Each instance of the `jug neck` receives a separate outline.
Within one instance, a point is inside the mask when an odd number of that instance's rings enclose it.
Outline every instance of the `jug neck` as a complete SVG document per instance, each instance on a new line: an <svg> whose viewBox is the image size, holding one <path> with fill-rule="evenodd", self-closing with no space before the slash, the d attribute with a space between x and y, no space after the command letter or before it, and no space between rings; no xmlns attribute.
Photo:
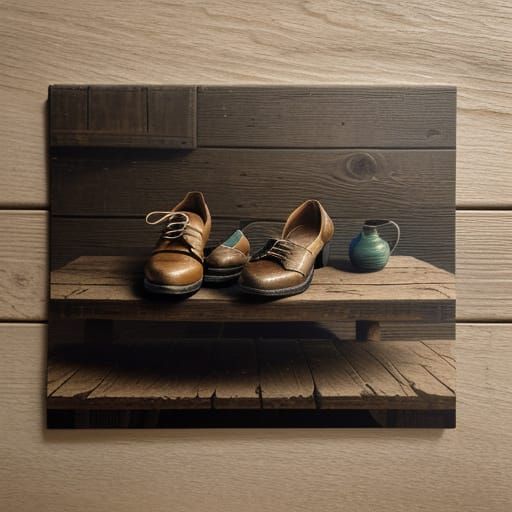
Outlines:
<svg viewBox="0 0 512 512"><path fill-rule="evenodd" d="M362 231L365 237L377 237L379 236L377 228L375 226L363 225L363 227Z"/></svg>

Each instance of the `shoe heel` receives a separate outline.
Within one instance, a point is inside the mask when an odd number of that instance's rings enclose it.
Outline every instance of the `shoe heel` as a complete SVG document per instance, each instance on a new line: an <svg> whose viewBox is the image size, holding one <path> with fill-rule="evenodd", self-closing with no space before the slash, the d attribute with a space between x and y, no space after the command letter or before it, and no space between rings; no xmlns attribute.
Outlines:
<svg viewBox="0 0 512 512"><path fill-rule="evenodd" d="M328 263L330 252L330 248L331 242L327 242L329 243L326 243L321 251L317 256L315 261L314 268L316 269L324 267L328 265Z"/></svg>

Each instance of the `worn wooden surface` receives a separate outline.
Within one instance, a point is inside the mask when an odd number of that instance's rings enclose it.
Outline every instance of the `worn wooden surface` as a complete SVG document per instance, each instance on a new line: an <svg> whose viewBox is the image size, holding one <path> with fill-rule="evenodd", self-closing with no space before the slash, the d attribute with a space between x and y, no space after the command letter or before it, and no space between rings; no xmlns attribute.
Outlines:
<svg viewBox="0 0 512 512"><path fill-rule="evenodd" d="M315 321L360 320L453 322L455 318L455 280L453 275L427 263L409 256L392 256L386 268L379 272L363 274L358 273L349 265L317 269L308 290L301 294L274 301L243 296L236 287L220 288L205 287L185 300L181 299L172 301L146 294L142 288L144 259L124 256L84 256L51 273L50 312L57 318L109 318L123 320L205 321L212 322L217 320L245 322L272 321Z"/></svg>
<svg viewBox="0 0 512 512"><path fill-rule="evenodd" d="M277 408L310 409L314 408L343 409L438 409L447 410L455 408L455 366L449 363L454 357L454 341L436 342L440 354L426 342L402 342L374 344L362 344L355 342L310 341L284 340L221 339L216 341L182 340L160 345L142 344L135 346L118 345L109 351L102 351L99 364L90 352L79 354L77 349L70 351L57 350L50 359L47 392L49 409L186 409L209 408L224 409Z"/></svg>
<svg viewBox="0 0 512 512"><path fill-rule="evenodd" d="M298 341L292 340L259 340L258 346L259 375L260 379L259 385L263 408L285 408L306 409L315 408L314 390L315 386L308 362Z"/></svg>
<svg viewBox="0 0 512 512"><path fill-rule="evenodd" d="M274 86L262 88L253 86L236 88L222 87L198 87L198 146L253 147L423 147L455 147L455 88L441 87L410 88L404 87L328 87Z"/></svg>
<svg viewBox="0 0 512 512"><path fill-rule="evenodd" d="M178 202L192 186L198 186L205 195L215 223L216 218L284 220L299 203L311 197L319 198L331 216L342 218L403 214L403 210L421 209L427 218L431 210L452 211L455 188L455 150L371 150L201 149L188 152L156 152L104 150L67 151L51 158L52 178L52 214L66 216L142 216L152 210L168 209Z"/></svg>
<svg viewBox="0 0 512 512"><path fill-rule="evenodd" d="M512 27L509 0L408 2L406 10L402 2L260 2L253 4L229 1L173 5L157 1L110 3L7 0L1 3L0 148L2 156L0 202L3 208L43 209L48 206L44 106L48 83L255 83L344 82L349 83L449 83L458 85L457 168L457 205L463 208L511 208L512 192L509 164L512 155L510 83L512 64ZM426 431L270 431L60 432L45 433L41 390L46 362L44 325L1 324L0 360L2 389L9 381L10 393L0 393L1 453L7 464L1 466L0 490L5 510L77 509L85 506L99 510L139 510L141 501L154 510L165 510L170 501L177 510L200 510L207 499L211 510L339 509L340 502L359 510L410 511L412 503L423 509L508 512L511 496L508 477L512 463L510 426L511 325L458 325L457 355L458 377L458 430L438 434ZM458 317L510 321L510 237L508 212L458 212ZM2 264L1 319L45 320L46 214L42 212L1 213L0 251ZM41 281L19 279L29 271ZM497 257L487 249L491 239ZM477 283L468 287L474 274Z"/></svg>
<svg viewBox="0 0 512 512"><path fill-rule="evenodd" d="M51 86L49 92L50 142L51 146L92 146L191 149L196 146L196 87L176 86L129 86Z"/></svg>

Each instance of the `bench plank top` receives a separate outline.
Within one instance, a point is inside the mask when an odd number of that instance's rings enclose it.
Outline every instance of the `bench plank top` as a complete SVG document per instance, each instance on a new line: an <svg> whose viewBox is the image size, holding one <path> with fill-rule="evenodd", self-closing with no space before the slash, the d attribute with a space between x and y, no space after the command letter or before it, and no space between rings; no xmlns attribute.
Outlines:
<svg viewBox="0 0 512 512"><path fill-rule="evenodd" d="M455 275L415 258L406 256L393 256L384 270L372 273L357 273L346 263L335 263L331 266L316 270L312 284L307 291L299 295L277 299L250 297L244 295L234 286L223 288L204 288L186 299L167 296L150 296L142 287L144 259L137 257L113 256L83 256L51 273L51 313L60 317L176 321L317 321L340 320L417 321L454 322L455 302Z"/></svg>

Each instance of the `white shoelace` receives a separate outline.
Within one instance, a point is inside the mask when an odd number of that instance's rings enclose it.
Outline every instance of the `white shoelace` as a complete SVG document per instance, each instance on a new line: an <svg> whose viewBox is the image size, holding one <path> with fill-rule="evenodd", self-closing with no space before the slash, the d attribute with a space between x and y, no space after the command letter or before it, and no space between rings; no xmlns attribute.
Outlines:
<svg viewBox="0 0 512 512"><path fill-rule="evenodd" d="M174 240L182 237L187 228L200 234L200 231L190 225L190 220L187 214L183 212L178 212L154 211L147 214L145 220L148 225L156 225L161 223L167 221L162 233L162 238L169 240ZM155 220L150 219L156 215L160 215L160 217Z"/></svg>

